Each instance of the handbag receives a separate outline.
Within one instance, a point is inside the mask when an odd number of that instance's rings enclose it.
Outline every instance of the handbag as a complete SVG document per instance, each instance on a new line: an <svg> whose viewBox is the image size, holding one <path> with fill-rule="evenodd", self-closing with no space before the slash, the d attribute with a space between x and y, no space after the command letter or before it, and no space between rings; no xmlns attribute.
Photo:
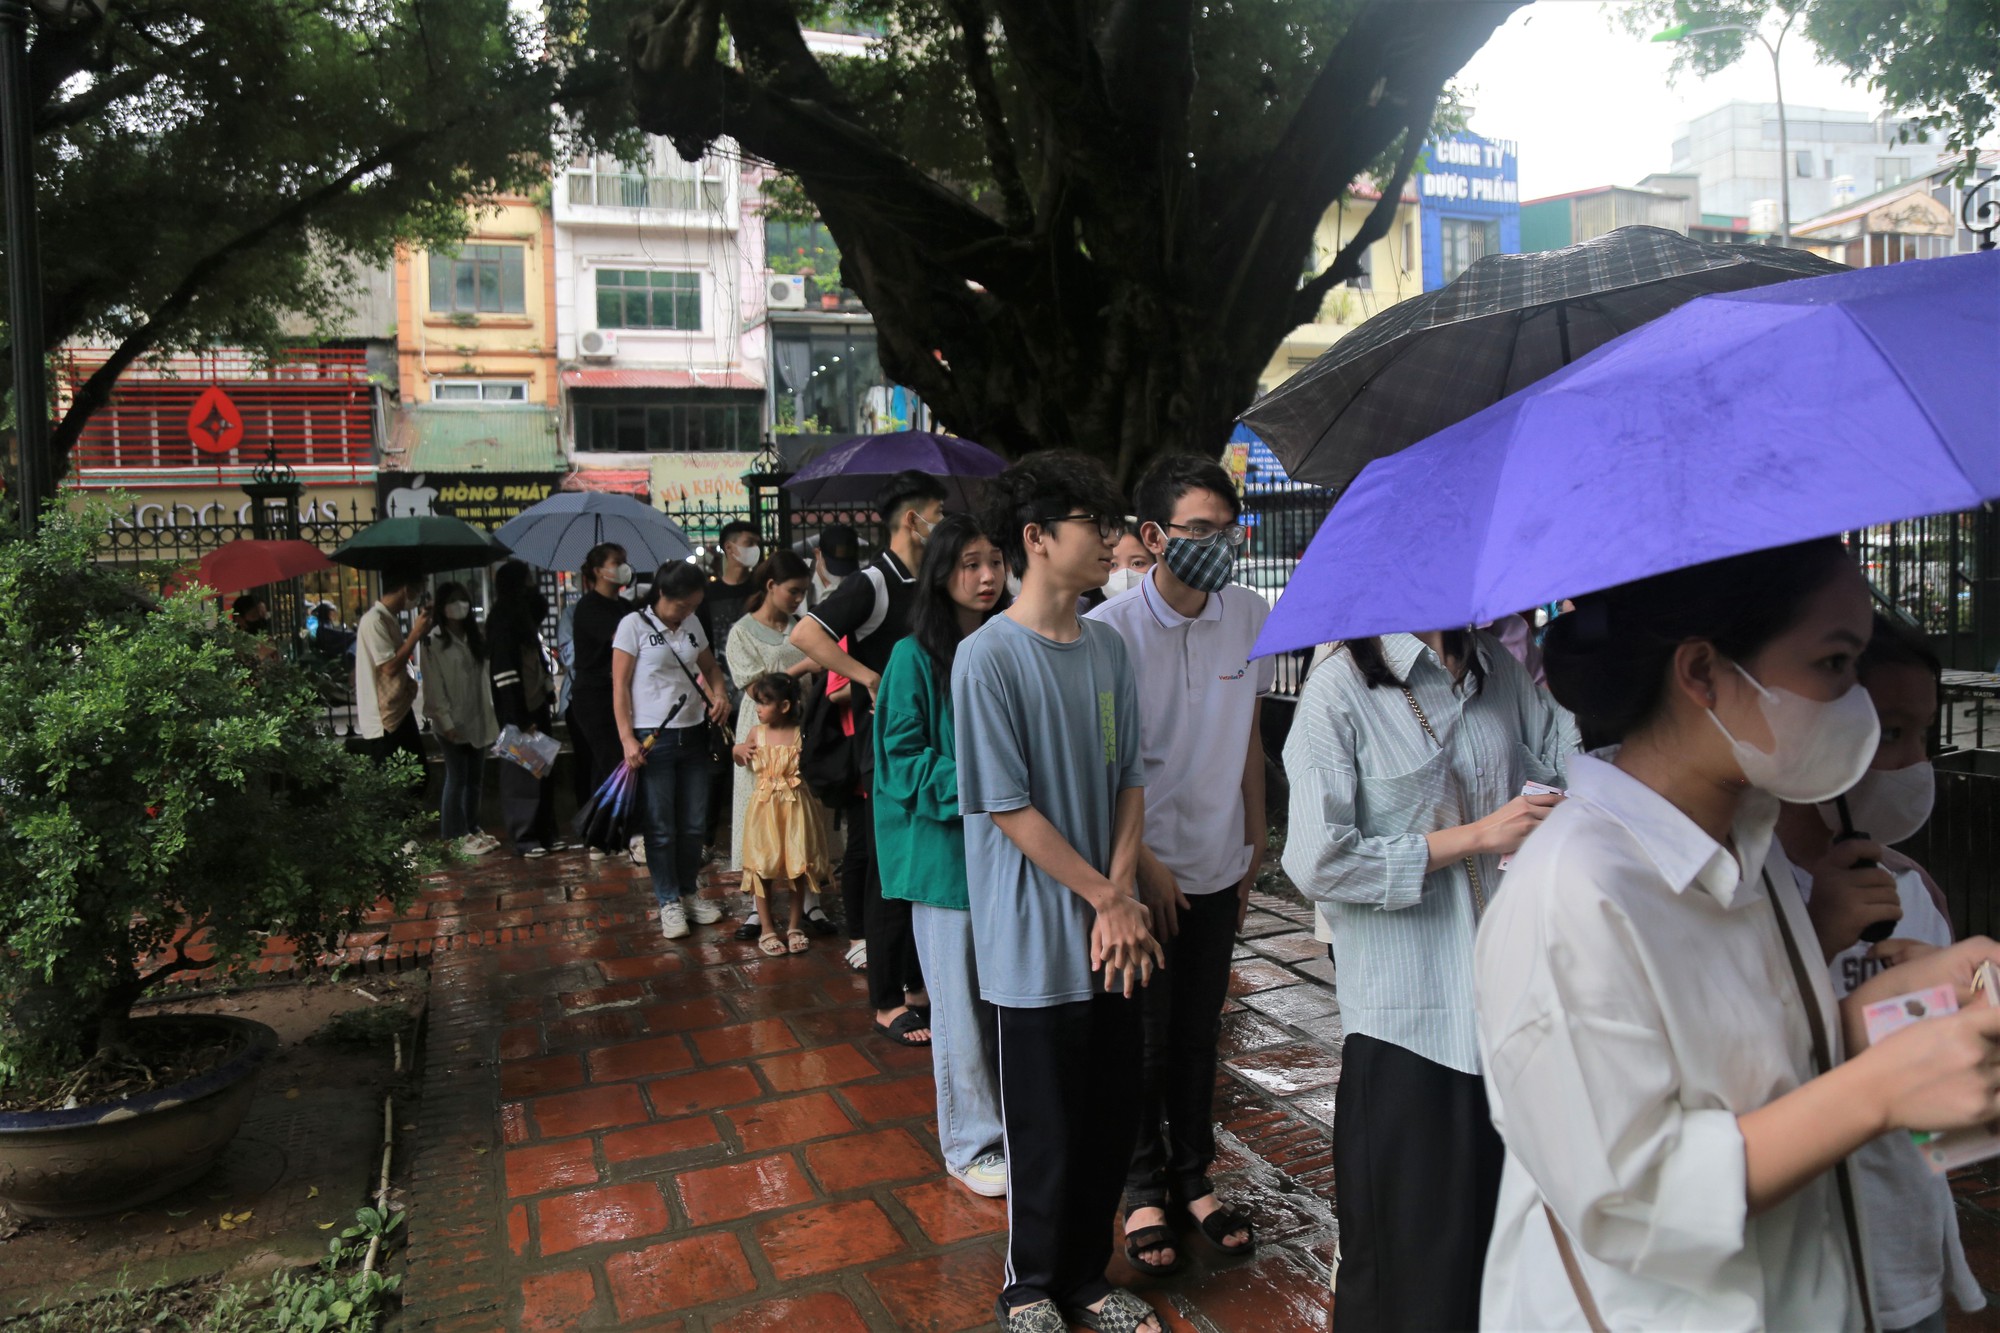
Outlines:
<svg viewBox="0 0 2000 1333"><path fill-rule="evenodd" d="M694 690L693 701L698 702L704 711L704 720L700 725L705 728L708 756L711 762L726 765L730 763L734 742L733 733L723 725L706 716L708 698L700 680L668 642L663 645L681 668ZM654 619L650 611L642 611L648 622L657 626L663 634L667 634L666 627Z"/></svg>

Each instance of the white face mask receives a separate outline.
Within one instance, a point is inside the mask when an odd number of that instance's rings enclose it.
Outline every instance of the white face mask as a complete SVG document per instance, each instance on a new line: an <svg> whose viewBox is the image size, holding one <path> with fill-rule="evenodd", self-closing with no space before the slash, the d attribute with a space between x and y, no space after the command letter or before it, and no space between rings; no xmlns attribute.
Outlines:
<svg viewBox="0 0 2000 1333"><path fill-rule="evenodd" d="M1147 571L1129 568L1121 568L1112 570L1103 587L1106 598L1114 597L1139 585L1145 579Z"/></svg>
<svg viewBox="0 0 2000 1333"><path fill-rule="evenodd" d="M635 587L628 581L618 588L616 594L618 598L629 602L635 600Z"/></svg>
<svg viewBox="0 0 2000 1333"><path fill-rule="evenodd" d="M1854 829L1879 843L1892 846L1909 838L1921 829L1931 815L1936 790L1933 766L1928 760L1896 770L1870 770L1845 794ZM1837 807L1830 802L1819 805L1822 817L1832 831L1841 832L1842 824Z"/></svg>
<svg viewBox="0 0 2000 1333"><path fill-rule="evenodd" d="M761 547L755 544L747 544L737 548L732 552L733 558L746 568L752 568L760 561L762 554Z"/></svg>
<svg viewBox="0 0 2000 1333"><path fill-rule="evenodd" d="M453 621L461 621L467 618L470 610L470 603L463 601L454 601L445 605L444 612L446 619Z"/></svg>
<svg viewBox="0 0 2000 1333"><path fill-rule="evenodd" d="M631 585L634 575L632 567L627 563L620 563L609 570L607 576L612 583L622 586Z"/></svg>
<svg viewBox="0 0 2000 1333"><path fill-rule="evenodd" d="M1731 664L1757 692L1759 706L1773 740L1774 750L1766 752L1735 738L1711 708L1707 714L1729 742L1748 783L1782 800L1801 804L1823 802L1851 788L1867 769L1879 745L1880 723L1868 691L1855 686L1838 699L1822 702L1760 684L1739 665Z"/></svg>

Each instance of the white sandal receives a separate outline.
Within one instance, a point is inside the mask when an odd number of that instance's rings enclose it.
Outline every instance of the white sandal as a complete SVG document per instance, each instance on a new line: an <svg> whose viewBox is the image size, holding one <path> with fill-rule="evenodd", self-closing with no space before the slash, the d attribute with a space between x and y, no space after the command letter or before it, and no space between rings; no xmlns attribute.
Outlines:
<svg viewBox="0 0 2000 1333"><path fill-rule="evenodd" d="M845 954L846 963L853 971L864 972L867 968L867 945L864 939L851 942Z"/></svg>

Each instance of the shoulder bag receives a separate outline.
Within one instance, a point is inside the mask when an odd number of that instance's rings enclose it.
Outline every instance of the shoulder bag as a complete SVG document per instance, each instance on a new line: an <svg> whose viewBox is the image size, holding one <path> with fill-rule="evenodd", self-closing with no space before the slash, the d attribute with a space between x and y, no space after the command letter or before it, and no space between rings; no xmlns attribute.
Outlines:
<svg viewBox="0 0 2000 1333"><path fill-rule="evenodd" d="M707 717L708 699L703 683L674 648L671 642L671 632L646 609L640 613L649 623L658 627L667 640L663 645L689 680L694 692L691 700L703 710L704 720L699 725L705 728L708 756L711 762L726 765L730 763L734 743L733 734L727 727Z"/></svg>

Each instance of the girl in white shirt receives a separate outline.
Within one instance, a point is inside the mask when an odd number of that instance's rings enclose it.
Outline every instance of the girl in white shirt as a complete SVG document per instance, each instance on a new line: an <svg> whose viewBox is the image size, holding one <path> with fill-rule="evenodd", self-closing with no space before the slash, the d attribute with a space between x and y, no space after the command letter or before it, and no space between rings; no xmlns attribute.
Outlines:
<svg viewBox="0 0 2000 1333"><path fill-rule="evenodd" d="M1785 806L1778 833L1786 852L1810 877L1808 910L1829 966L1835 996L1844 996L1887 967L1908 940L1931 947L1950 946L1953 936L1942 898L1921 866L1889 848L1917 834L1929 817L1936 784L1924 743L1938 711L1941 663L1921 640L1879 614L1858 670L1881 724L1881 739L1867 774L1843 796L1858 837L1834 841L1843 824L1835 804ZM1849 1160L1868 1239L1875 1306L1883 1327L1893 1333L1943 1333L1946 1292L1967 1312L1987 1303L1965 1260L1950 1182L1931 1171L1909 1137L1892 1133L1863 1146ZM1878 922L1894 927L1888 943L1877 947L1862 939L1863 928Z"/></svg>
<svg viewBox="0 0 2000 1333"><path fill-rule="evenodd" d="M1912 959L1835 1003L1812 928L1773 833L1780 800L1819 801L1849 788L1875 755L1878 727L1867 694L1852 690L1871 624L1868 588L1837 543L1829 540L1735 557L1580 598L1544 643L1550 687L1591 734L1623 742L1613 755L1571 762L1569 795L1521 849L1481 927L1474 971L1489 1103L1508 1153L1484 1285L1481 1324L1491 1329L1873 1329L1859 1223L1842 1159L1884 1133L1971 1125L2000 1115L2000 1011L1980 1007L1917 1024L1869 1048L1860 1009L1877 999L1946 982L1969 998L1972 971L2000 947L1982 938Z"/></svg>

